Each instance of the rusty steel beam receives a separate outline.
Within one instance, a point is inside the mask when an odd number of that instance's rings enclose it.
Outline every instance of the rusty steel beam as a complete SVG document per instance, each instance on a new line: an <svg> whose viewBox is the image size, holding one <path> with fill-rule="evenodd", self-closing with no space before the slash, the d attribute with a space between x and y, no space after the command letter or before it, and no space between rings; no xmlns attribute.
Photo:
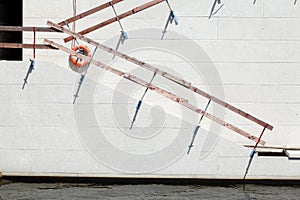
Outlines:
<svg viewBox="0 0 300 200"><path fill-rule="evenodd" d="M181 85L194 92L222 106L246 118L247 119L252 121L270 130L274 127L265 122L245 112L240 109L233 106L228 103L225 102L218 98L213 96L194 86L189 82L175 76L165 71L159 69L138 59L125 54L106 46L88 38L80 34L75 33L56 24L52 22L48 21L47 24L48 25L58 30L68 34L72 36L82 40L90 44L98 47L105 51L113 54L124 59L137 65L141 67L149 70L153 72L157 71L157 74L166 78Z"/></svg>
<svg viewBox="0 0 300 200"><path fill-rule="evenodd" d="M267 146L257 146L257 148L271 149L276 150L274 149L285 150L300 150L300 146L280 146L271 145ZM249 148L253 148L255 146L253 145L242 145L245 147Z"/></svg>
<svg viewBox="0 0 300 200"><path fill-rule="evenodd" d="M187 100L159 87L153 85L135 76L130 74L111 67L100 62L95 60L93 60L89 57L83 55L61 45L52 41L45 39L44 42L67 53L74 54L78 56L80 58L88 61L99 67L104 70L109 71L115 74L131 81L148 88L177 103L199 114L203 115L207 118L233 131L247 138L256 142L258 141L258 138L237 127L214 116L213 115L198 108L189 103L188 102ZM263 145L265 144L265 141L260 140L259 143Z"/></svg>
<svg viewBox="0 0 300 200"><path fill-rule="evenodd" d="M58 23L58 25L63 26L67 24L69 24L85 17L100 11L110 6L111 5L110 3L114 4L113 5L123 1L125 0L113 0L110 2L108 2L101 5L93 8L89 10L72 17Z"/></svg>
<svg viewBox="0 0 300 200"><path fill-rule="evenodd" d="M37 32L60 32L57 30L52 28L46 27L30 27L14 26L0 26L0 31L22 31L33 32L35 28L36 33Z"/></svg>
<svg viewBox="0 0 300 200"><path fill-rule="evenodd" d="M28 44L14 43L0 43L0 48L18 48L33 49L33 48L38 49L56 50L58 49L50 45L40 44L35 44L37 45L32 44Z"/></svg>
<svg viewBox="0 0 300 200"><path fill-rule="evenodd" d="M79 32L79 34L84 35L91 32L101 28L115 22L119 19L120 20L127 17L137 13L148 8L149 8L162 2L166 0L154 0L152 1L137 7L118 16L119 17L114 17L98 24L84 30ZM63 40L66 42L68 42L74 39L73 35L68 37Z"/></svg>

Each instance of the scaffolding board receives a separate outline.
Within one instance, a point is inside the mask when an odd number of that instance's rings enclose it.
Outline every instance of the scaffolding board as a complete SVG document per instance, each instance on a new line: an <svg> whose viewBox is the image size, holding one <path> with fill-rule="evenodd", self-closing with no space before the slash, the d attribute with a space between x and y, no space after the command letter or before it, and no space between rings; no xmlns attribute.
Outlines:
<svg viewBox="0 0 300 200"><path fill-rule="evenodd" d="M85 36L84 35L124 18L130 16L146 9L163 2L167 0L153 0L126 12L77 33L63 27L64 26L97 12L121 2L125 0L113 0L113 1L105 3L82 13L62 21L57 24L50 21L46 22L49 27L30 27L8 26L0 26L0 31L27 31L40 32L56 32L65 33L70 35L63 40L66 42L75 39L81 40L114 55L126 60L150 71L156 74L174 82L199 95L206 98L210 101L212 101L241 116L267 129L272 130L274 127L267 123L216 97L194 86L190 82L157 68L152 65L133 57L115 50L112 48L99 43ZM204 110L202 110L191 104L185 99L170 92L145 81L135 76L106 65L82 54L74 51L50 40L45 39L43 44L0 43L0 48L22 48L45 49L49 49L60 50L75 55L79 58L87 61L105 70L113 73L156 92L161 95L217 123L259 144L264 145L265 141L261 140L255 136L209 113Z"/></svg>
<svg viewBox="0 0 300 200"><path fill-rule="evenodd" d="M188 102L187 100L159 87L155 86L152 84L149 85L149 83L135 76L106 65L100 62L95 60L91 60L91 58L83 55L72 50L59 44L45 38L44 42L57 48L67 53L73 54L77 55L80 59L84 59L105 70L113 73L124 78L136 83L145 87L149 87L149 89L154 91L175 102L199 114L203 115L207 118L233 131L249 139L264 145L265 143L266 142L262 140L260 142L257 137L252 135L245 131L233 125L218 118L213 115L198 108L189 103Z"/></svg>
<svg viewBox="0 0 300 200"><path fill-rule="evenodd" d="M272 130L273 128L274 127L265 122L229 104L216 97L213 96L194 86L189 82L175 76L165 71L159 69L138 59L125 54L97 42L80 34L73 32L58 25L48 20L47 25L48 25L71 36L84 41L101 49L109 53L113 54L137 65L150 71L155 72L159 75L168 79L183 86L192 91L220 105L246 118L247 119L252 121L264 127L266 126L267 129Z"/></svg>
<svg viewBox="0 0 300 200"><path fill-rule="evenodd" d="M166 0L154 0L137 7L133 9L123 13L115 17L109 19L93 26L83 30L79 32L79 34L84 35L99 29L117 21L130 16L137 13L154 6L165 1ZM64 38L65 43L66 42L68 42L75 38L72 36L68 36L70 37ZM59 25L62 25L62 21L61 24Z"/></svg>

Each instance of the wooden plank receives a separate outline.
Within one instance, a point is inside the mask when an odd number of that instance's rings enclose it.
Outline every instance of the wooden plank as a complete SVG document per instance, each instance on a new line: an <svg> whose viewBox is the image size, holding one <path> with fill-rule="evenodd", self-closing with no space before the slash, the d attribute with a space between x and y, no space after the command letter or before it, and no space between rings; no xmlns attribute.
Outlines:
<svg viewBox="0 0 300 200"><path fill-rule="evenodd" d="M101 5L93 8L89 10L72 17L58 23L58 25L63 26L67 24L71 23L78 20L95 13L100 11L110 6L110 3L114 4L113 5L123 1L125 0L113 0L110 2L108 2Z"/></svg>
<svg viewBox="0 0 300 200"><path fill-rule="evenodd" d="M29 44L13 43L0 43L0 48L22 48L33 49L34 47L34 45L33 44ZM37 49L45 49L50 50L48 49L57 50L59 49L52 47L54 46L42 44L36 44L35 47Z"/></svg>
<svg viewBox="0 0 300 200"><path fill-rule="evenodd" d="M34 30L34 28L36 29L36 32L60 32L55 29L47 27L27 27L17 26L0 26L0 31L20 31L33 32Z"/></svg>
<svg viewBox="0 0 300 200"><path fill-rule="evenodd" d="M162 76L174 82L179 84L196 93L222 106L246 118L247 119L252 121L258 124L271 130L273 129L273 126L272 126L265 122L229 104L216 97L211 95L196 87L191 85L191 83L184 80L157 68L138 59L125 54L99 43L84 36L80 34L75 33L69 30L59 26L56 24L52 22L48 21L47 24L48 25L58 30L68 34L72 36L82 40L101 49L105 51L113 54L146 69L150 70L150 71L154 72L156 71L158 75Z"/></svg>
<svg viewBox="0 0 300 200"><path fill-rule="evenodd" d="M274 128L271 125L253 116L248 113L245 112L240 109L235 107L230 104L223 101L222 100L207 93L194 86L191 86L188 88L196 93L200 94L202 96L212 100L214 102L225 107L226 108L254 122L264 127L266 126L267 129L271 130Z"/></svg>
<svg viewBox="0 0 300 200"><path fill-rule="evenodd" d="M279 146L273 145L270 145L266 146L257 146L257 148L271 149L288 150L300 150L300 147L286 146ZM244 145L244 147L251 148L255 147L253 146L255 145Z"/></svg>
<svg viewBox="0 0 300 200"><path fill-rule="evenodd" d="M115 50L112 48L106 46L88 38L84 36L71 31L60 26L48 20L47 25L48 25L63 32L73 36L84 41L101 49L122 58L127 60L137 65L147 69L154 72L157 71L157 74L164 77L169 79L177 83L186 87L190 87L191 83L188 82L174 76L164 71L154 67L153 66L135 58Z"/></svg>
<svg viewBox="0 0 300 200"><path fill-rule="evenodd" d="M135 76L128 73L123 72L119 70L106 65L100 62L95 60L91 60L91 58L83 55L61 45L47 39L45 39L44 42L57 48L67 53L74 54L75 54L80 58L89 61L104 70L109 71L113 73L129 80L145 87L150 87L148 88L179 104L195 112L200 114L217 123L247 138L256 142L259 141L257 137L250 134L245 131L240 129L237 127L218 118L209 113L204 111L199 108L196 107L189 103L188 102L188 101L183 98L176 95L168 91L153 85ZM261 139L260 144L264 145L266 143L262 140Z"/></svg>
<svg viewBox="0 0 300 200"><path fill-rule="evenodd" d="M126 17L130 16L148 8L149 8L162 2L166 0L154 0L152 1L137 7L118 16L119 19L122 19ZM95 25L91 27L79 32L79 34L84 35L91 32L101 28L117 21L117 17L114 17ZM74 39L73 35L68 37L63 40L66 42L68 42Z"/></svg>

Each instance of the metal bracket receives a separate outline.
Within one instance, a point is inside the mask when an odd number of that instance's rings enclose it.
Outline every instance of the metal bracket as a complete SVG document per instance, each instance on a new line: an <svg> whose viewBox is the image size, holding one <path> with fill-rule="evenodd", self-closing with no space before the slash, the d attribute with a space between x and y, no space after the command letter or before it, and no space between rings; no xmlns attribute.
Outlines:
<svg viewBox="0 0 300 200"><path fill-rule="evenodd" d="M30 59L30 65L28 69L27 73L24 79L24 84L23 82L22 91L24 89L26 84L27 84L27 81L29 77L30 73L32 73L32 72L35 68L35 60L34 59Z"/></svg>
<svg viewBox="0 0 300 200"><path fill-rule="evenodd" d="M118 50L118 49L120 45L120 44L124 44L125 40L128 39L128 35L127 32L125 32L122 25L118 15L116 11L112 2L112 1L110 2L109 3L112 8L118 22L121 30L121 33L120 37L116 46L116 50ZM113 60L114 58L116 56L113 56Z"/></svg>
<svg viewBox="0 0 300 200"><path fill-rule="evenodd" d="M91 58L87 66L87 67L86 71L82 72L84 73L80 75L80 79L78 83L79 84L77 88L76 93L74 95L73 104L75 104L76 100L79 96L79 92L84 80L87 73L88 69L95 54L97 49L97 46L96 46L93 53Z"/></svg>
<svg viewBox="0 0 300 200"><path fill-rule="evenodd" d="M135 121L136 121L136 118L139 110L142 104L142 102L152 82L155 76L156 76L157 70L156 70L153 75L150 81L147 85L147 87L145 91L144 92L143 96L141 98L138 102L137 106L136 107L135 113L131 122L130 128L131 130L133 126Z"/></svg>
<svg viewBox="0 0 300 200"><path fill-rule="evenodd" d="M257 147L266 129L268 125L269 124L266 124L263 129L254 147L249 156L250 158L247 165L247 166L243 177L244 181L248 173L250 167L253 160L253 158L257 151L256 150Z"/></svg>
<svg viewBox="0 0 300 200"><path fill-rule="evenodd" d="M179 19L178 17L172 9L168 1L166 0L168 6L170 10L170 14L169 15L166 23L164 28L162 32L162 35L161 40L163 39L165 34L167 31L168 26L173 23L174 20L176 26L177 25L179 24Z"/></svg>
<svg viewBox="0 0 300 200"><path fill-rule="evenodd" d="M65 21L63 21L69 30L72 30L68 23ZM78 47L80 45L77 39L77 38L74 37L73 40L77 43ZM74 44L74 42L72 45L73 48Z"/></svg>
<svg viewBox="0 0 300 200"><path fill-rule="evenodd" d="M115 50L118 50L120 45L120 44L124 44L125 40L128 39L128 35L127 32L121 31L121 34L117 44ZM115 56L114 54L112 59L116 58L115 57Z"/></svg>
<svg viewBox="0 0 300 200"><path fill-rule="evenodd" d="M189 148L187 152L187 154L188 156L190 152L192 147L193 147L193 144L197 134L200 127L200 124L206 112L211 101L211 99L209 99L209 100L204 111L204 112L201 117L198 124L196 126L194 130L192 139L190 145L188 146Z"/></svg>
<svg viewBox="0 0 300 200"><path fill-rule="evenodd" d="M214 2L211 9L209 17L209 19L219 11L224 5L225 4L220 5L220 7L219 8L215 10L215 8L217 4L221 4L221 0L214 0Z"/></svg>

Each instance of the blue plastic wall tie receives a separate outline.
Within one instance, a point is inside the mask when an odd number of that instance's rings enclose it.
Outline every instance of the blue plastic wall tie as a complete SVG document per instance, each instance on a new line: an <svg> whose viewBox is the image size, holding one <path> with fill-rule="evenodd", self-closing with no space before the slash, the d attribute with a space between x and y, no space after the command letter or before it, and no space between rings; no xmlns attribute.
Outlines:
<svg viewBox="0 0 300 200"><path fill-rule="evenodd" d="M199 130L200 126L200 124L206 112L211 101L211 99L209 99L209 100L201 117L198 124L196 126L194 130L191 142L189 146L188 146L189 148L187 152L187 155L190 153L191 149L193 146L194 141Z"/></svg>
<svg viewBox="0 0 300 200"><path fill-rule="evenodd" d="M141 106L142 102L140 99L136 107L136 109L138 109L139 110Z"/></svg>
<svg viewBox="0 0 300 200"><path fill-rule="evenodd" d="M179 24L179 18L172 9L168 1L166 0L168 6L170 10L170 14L169 15L166 23L164 28L162 32L162 35L161 40L163 39L165 34L167 31L168 26L173 23L174 20L176 26L177 25Z"/></svg>
<svg viewBox="0 0 300 200"><path fill-rule="evenodd" d="M153 75L149 83L147 84L146 89L143 94L143 95L140 100L139 100L137 105L136 108L135 113L131 122L130 129L132 129L133 125L136 120L137 115L140 108L141 108L142 102L152 82L155 76L156 76L157 70L156 70Z"/></svg>
<svg viewBox="0 0 300 200"><path fill-rule="evenodd" d="M224 5L225 4L219 5L221 6L217 9L215 9L215 8L217 4L221 4L221 0L215 0L213 4L210 12L209 19L219 11Z"/></svg>
<svg viewBox="0 0 300 200"><path fill-rule="evenodd" d="M84 73L80 75L80 79L78 83L79 83L75 94L74 93L73 97L74 95L73 104L75 104L76 100L79 96L79 92L84 80L90 65L93 58L97 50L98 46L96 46L94 50L90 60L87 66L87 68L85 72Z"/></svg>
<svg viewBox="0 0 300 200"><path fill-rule="evenodd" d="M27 73L24 79L24 84L23 82L22 91L24 89L26 84L27 84L27 79L28 81L29 76L35 68L35 60L34 59L30 59L30 65L28 69Z"/></svg>
<svg viewBox="0 0 300 200"><path fill-rule="evenodd" d="M249 157L253 157L255 155L256 151L257 150L252 150L249 156Z"/></svg>

